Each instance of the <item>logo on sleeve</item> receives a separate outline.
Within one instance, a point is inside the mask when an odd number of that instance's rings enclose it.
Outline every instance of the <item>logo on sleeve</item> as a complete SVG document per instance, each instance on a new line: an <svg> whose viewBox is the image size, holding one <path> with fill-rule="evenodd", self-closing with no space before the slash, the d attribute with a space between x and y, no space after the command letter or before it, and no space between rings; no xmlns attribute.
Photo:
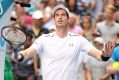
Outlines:
<svg viewBox="0 0 119 80"><path fill-rule="evenodd" d="M69 46L72 47L74 46L73 43L70 43Z"/></svg>

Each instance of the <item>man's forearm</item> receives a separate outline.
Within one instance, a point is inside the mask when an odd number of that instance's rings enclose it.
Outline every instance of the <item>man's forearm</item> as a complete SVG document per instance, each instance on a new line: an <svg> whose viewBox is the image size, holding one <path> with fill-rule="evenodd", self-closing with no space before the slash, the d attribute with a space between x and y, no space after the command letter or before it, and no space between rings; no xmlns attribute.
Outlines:
<svg viewBox="0 0 119 80"><path fill-rule="evenodd" d="M94 47L90 50L89 54L97 59L101 61L105 61L109 60L110 56L108 56L106 52L99 50Z"/></svg>
<svg viewBox="0 0 119 80"><path fill-rule="evenodd" d="M33 56L34 53L36 53L35 49L31 48L28 48L28 49L20 51L19 53L23 55L24 58L28 57Z"/></svg>

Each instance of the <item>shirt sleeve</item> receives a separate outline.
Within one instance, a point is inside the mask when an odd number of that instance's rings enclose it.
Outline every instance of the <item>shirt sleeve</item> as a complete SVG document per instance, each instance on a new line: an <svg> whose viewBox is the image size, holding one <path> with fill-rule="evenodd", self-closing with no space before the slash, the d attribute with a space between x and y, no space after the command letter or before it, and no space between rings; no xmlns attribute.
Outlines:
<svg viewBox="0 0 119 80"><path fill-rule="evenodd" d="M31 48L34 48L38 54L40 53L41 54L42 53L43 43L44 36L43 35L41 36L35 40L33 44L32 43Z"/></svg>
<svg viewBox="0 0 119 80"><path fill-rule="evenodd" d="M88 54L91 49L92 49L93 45L85 38L81 36L81 41L80 39L81 43L81 51L82 51Z"/></svg>

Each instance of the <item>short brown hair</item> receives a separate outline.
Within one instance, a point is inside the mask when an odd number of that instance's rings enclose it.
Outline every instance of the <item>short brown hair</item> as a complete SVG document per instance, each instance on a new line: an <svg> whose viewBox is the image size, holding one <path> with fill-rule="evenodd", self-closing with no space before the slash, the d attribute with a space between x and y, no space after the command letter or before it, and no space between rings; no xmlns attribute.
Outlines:
<svg viewBox="0 0 119 80"><path fill-rule="evenodd" d="M56 5L58 6L54 7L52 14L53 12L53 16L57 10L62 9L66 11L68 18L70 13L68 9L69 8L67 8L63 5Z"/></svg>
<svg viewBox="0 0 119 80"><path fill-rule="evenodd" d="M116 12L116 8L112 5L107 5L105 8L105 10L108 9L114 12Z"/></svg>
<svg viewBox="0 0 119 80"><path fill-rule="evenodd" d="M69 17L69 15L66 10L62 9L66 12L67 17ZM54 18L55 16L56 11L61 9L63 8L61 8L57 9L54 13Z"/></svg>

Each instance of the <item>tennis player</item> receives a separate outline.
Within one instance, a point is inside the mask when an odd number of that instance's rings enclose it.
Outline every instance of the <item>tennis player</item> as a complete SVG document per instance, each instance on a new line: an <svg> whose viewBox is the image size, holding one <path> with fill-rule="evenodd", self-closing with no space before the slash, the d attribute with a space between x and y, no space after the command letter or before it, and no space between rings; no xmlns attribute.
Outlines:
<svg viewBox="0 0 119 80"><path fill-rule="evenodd" d="M101 51L92 46L85 38L80 35L75 34L68 32L68 26L69 14L70 14L68 9L62 5L57 5L53 10L54 19L56 26L56 31L52 33L48 34L45 34L41 36L33 43L31 47L25 50L19 52L19 57L16 59L21 60L23 60L23 58L33 55L33 53L38 53L41 59L41 65L43 80L76 80L76 68L78 60L78 58L80 51L83 51L88 54L98 59L99 60L107 61L110 58L114 44L112 41L107 42L105 47L105 51ZM12 59L14 59L15 58L13 54Z"/></svg>

